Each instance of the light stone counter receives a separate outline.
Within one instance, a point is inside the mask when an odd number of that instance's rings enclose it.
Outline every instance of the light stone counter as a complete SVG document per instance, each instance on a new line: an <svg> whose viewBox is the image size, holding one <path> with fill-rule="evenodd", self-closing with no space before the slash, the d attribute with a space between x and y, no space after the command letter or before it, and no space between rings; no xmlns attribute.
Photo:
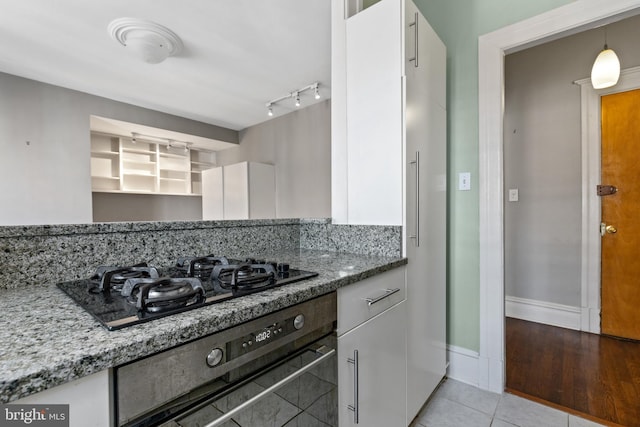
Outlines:
<svg viewBox="0 0 640 427"><path fill-rule="evenodd" d="M261 252L252 251L249 255L290 263L290 267L319 272L318 277L225 302L204 307L116 331L108 331L53 284L17 287L9 286L0 292L0 402L5 403L105 369L113 367L169 348L335 290L341 287L393 268L406 264L406 259L396 256L375 256L311 250L282 249L272 253L261 248ZM243 256L247 253L237 252L228 255ZM320 222L313 226L326 227L326 223Z"/></svg>

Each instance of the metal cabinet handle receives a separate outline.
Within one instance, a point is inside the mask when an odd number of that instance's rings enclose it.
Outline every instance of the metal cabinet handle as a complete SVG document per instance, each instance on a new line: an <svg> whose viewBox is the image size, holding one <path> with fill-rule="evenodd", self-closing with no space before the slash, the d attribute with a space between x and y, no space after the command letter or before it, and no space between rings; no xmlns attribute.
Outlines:
<svg viewBox="0 0 640 427"><path fill-rule="evenodd" d="M419 204L420 196L420 162L419 151L416 151L415 160L410 162L411 165L415 164L416 172L416 179L415 210L415 230L414 234L409 236L409 238L414 239L414 244L416 247L420 247L420 240L419 236L420 226L420 202Z"/></svg>
<svg viewBox="0 0 640 427"><path fill-rule="evenodd" d="M365 300L368 304L368 306L370 306L381 301L382 300L400 291L400 288L396 288L394 289L386 289L384 294L374 298L365 298Z"/></svg>
<svg viewBox="0 0 640 427"><path fill-rule="evenodd" d="M415 12L415 18L414 22L410 23L408 27L415 27L414 36L415 43L414 52L414 57L409 59L410 62L414 60L414 67L418 67L418 34L418 12Z"/></svg>
<svg viewBox="0 0 640 427"><path fill-rule="evenodd" d="M354 365L354 405L347 405L348 409L354 413L354 423L357 424L359 423L359 391L358 387L359 381L359 367L358 350L354 350L353 358L348 358L347 362Z"/></svg>
<svg viewBox="0 0 640 427"><path fill-rule="evenodd" d="M316 353L322 354L322 356L314 360L258 394L217 418L217 419L205 425L204 427L217 427L244 410L288 383L294 380L321 363L330 358L336 353L336 350L325 346L323 346L316 350Z"/></svg>

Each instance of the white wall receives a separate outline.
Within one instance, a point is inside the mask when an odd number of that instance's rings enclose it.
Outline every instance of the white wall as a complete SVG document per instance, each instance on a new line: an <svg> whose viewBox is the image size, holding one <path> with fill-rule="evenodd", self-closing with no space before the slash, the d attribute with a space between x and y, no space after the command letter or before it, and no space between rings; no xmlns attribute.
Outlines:
<svg viewBox="0 0 640 427"><path fill-rule="evenodd" d="M102 98L6 74L0 73L0 225L92 223L92 204L90 170L90 146L89 115L96 115L236 143L239 134L235 131Z"/></svg>
<svg viewBox="0 0 640 427"><path fill-rule="evenodd" d="M278 218L317 217L331 217L331 140L330 99L264 122L241 131L239 147L235 147L218 152L217 159L220 166L244 161L252 161L266 163L275 165L276 177L276 214Z"/></svg>
<svg viewBox="0 0 640 427"><path fill-rule="evenodd" d="M519 202L505 202L505 284L507 296L577 307L581 305L581 151L580 89L573 81L588 77L594 60L604 44L604 30L600 28L506 56L505 64L505 108L504 131L505 192L511 188L519 188ZM636 17L607 26L607 43L618 53L623 69L640 65L640 49L636 48L640 35L640 17Z"/></svg>

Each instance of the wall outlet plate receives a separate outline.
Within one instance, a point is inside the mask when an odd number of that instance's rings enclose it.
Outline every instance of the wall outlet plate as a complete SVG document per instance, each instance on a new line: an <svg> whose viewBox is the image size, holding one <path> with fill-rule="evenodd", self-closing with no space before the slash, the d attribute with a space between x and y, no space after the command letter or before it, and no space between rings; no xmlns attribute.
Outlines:
<svg viewBox="0 0 640 427"><path fill-rule="evenodd" d="M508 194L508 200L511 202L517 202L519 199L519 191L516 187L516 189L509 189Z"/></svg>

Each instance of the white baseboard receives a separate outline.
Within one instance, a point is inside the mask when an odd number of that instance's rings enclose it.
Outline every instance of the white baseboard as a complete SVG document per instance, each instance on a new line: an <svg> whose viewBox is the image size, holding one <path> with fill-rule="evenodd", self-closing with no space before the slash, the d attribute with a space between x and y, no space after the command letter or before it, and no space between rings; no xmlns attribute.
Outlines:
<svg viewBox="0 0 640 427"><path fill-rule="evenodd" d="M555 326L576 330L581 330L582 316L582 309L577 307L509 296L505 296L505 316Z"/></svg>
<svg viewBox="0 0 640 427"><path fill-rule="evenodd" d="M464 348L451 345L447 345L447 357L449 362L448 365L447 376L452 379L478 387L479 385L479 353Z"/></svg>

